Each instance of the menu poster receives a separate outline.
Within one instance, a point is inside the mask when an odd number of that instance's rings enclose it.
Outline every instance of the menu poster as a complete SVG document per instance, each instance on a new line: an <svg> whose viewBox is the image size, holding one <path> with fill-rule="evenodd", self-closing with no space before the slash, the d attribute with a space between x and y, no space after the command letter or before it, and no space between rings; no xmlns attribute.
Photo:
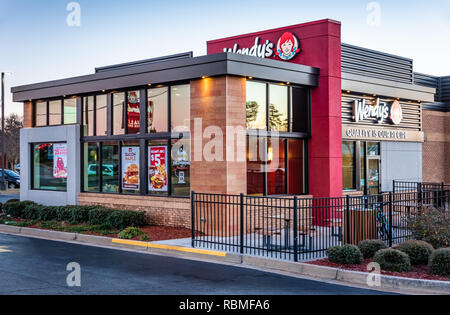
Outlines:
<svg viewBox="0 0 450 315"><path fill-rule="evenodd" d="M122 147L122 190L139 190L140 185L139 176L139 159L140 151L139 147Z"/></svg>
<svg viewBox="0 0 450 315"><path fill-rule="evenodd" d="M167 146L153 146L148 148L149 160L149 191L167 192L168 190L167 168L166 165L167 150Z"/></svg>
<svg viewBox="0 0 450 315"><path fill-rule="evenodd" d="M137 91L131 91L128 95L127 109L128 115L127 113L128 119L128 131L132 133L134 133L139 132L140 128L140 101L138 93L140 93Z"/></svg>
<svg viewBox="0 0 450 315"><path fill-rule="evenodd" d="M68 176L67 171L67 145L66 143L63 143L59 144L54 144L53 147L53 178L63 179L67 179Z"/></svg>

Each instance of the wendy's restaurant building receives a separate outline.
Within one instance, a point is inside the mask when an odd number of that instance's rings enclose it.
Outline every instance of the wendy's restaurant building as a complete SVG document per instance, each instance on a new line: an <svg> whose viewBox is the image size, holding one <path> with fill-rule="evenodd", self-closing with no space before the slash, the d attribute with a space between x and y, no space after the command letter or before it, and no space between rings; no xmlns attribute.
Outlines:
<svg viewBox="0 0 450 315"><path fill-rule="evenodd" d="M257 195L333 197L348 193L356 194L373 193L389 190L392 179L415 177L422 180L423 148L426 139L423 121L423 104L435 102L436 87L414 81L412 60L341 43L341 23L328 19L207 42L207 56L194 57L187 53L98 68L94 74L12 88L14 101L24 103L24 127L21 131L21 199L56 205L77 204L98 204L121 209L146 210L153 224L190 227L190 192Z"/></svg>

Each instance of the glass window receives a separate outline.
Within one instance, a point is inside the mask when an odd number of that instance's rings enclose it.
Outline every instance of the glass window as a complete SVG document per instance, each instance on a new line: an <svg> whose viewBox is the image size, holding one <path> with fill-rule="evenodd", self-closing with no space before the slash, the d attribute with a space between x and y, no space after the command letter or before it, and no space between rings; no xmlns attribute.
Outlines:
<svg viewBox="0 0 450 315"><path fill-rule="evenodd" d="M291 98L291 107L290 116L291 114L290 125L291 123L290 130L293 132L308 132L308 119L309 121L308 113L309 113L308 109L309 105L308 96L308 89L296 87L292 87L291 90L292 95Z"/></svg>
<svg viewBox="0 0 450 315"><path fill-rule="evenodd" d="M75 98L71 98L69 99L64 99L64 124L75 124L77 121L76 117L77 115L77 99Z"/></svg>
<svg viewBox="0 0 450 315"><path fill-rule="evenodd" d="M366 174L365 155L365 143L363 142L361 142L360 147L360 181L361 191L365 191L366 178L365 174Z"/></svg>
<svg viewBox="0 0 450 315"><path fill-rule="evenodd" d="M46 126L47 124L47 102L45 101L41 102L36 102L36 108L35 113L36 111L35 118L35 126Z"/></svg>
<svg viewBox="0 0 450 315"><path fill-rule="evenodd" d="M172 163L171 168L171 176L172 190L171 192L173 196L190 196L190 139L181 139L172 141L171 158Z"/></svg>
<svg viewBox="0 0 450 315"><path fill-rule="evenodd" d="M267 195L277 195L286 194L286 169L285 160L286 156L285 145L285 140L276 138L269 138L267 142L268 146L267 153Z"/></svg>
<svg viewBox="0 0 450 315"><path fill-rule="evenodd" d="M50 101L49 104L49 125L61 125L62 121L62 114L61 109L62 111L61 104L61 100L56 100L54 101Z"/></svg>
<svg viewBox="0 0 450 315"><path fill-rule="evenodd" d="M355 142L348 141L344 141L342 149L343 153L343 190L349 190L356 189L355 184Z"/></svg>
<svg viewBox="0 0 450 315"><path fill-rule="evenodd" d="M67 143L61 143L56 144L50 143L44 143L42 144L36 144L32 145L33 153L33 159L31 169L33 177L32 184L32 189L59 191L66 191L67 187L67 179L68 175L67 168Z"/></svg>
<svg viewBox="0 0 450 315"><path fill-rule="evenodd" d="M114 93L113 96L113 134L116 135L121 135L125 134L125 93L121 92L122 93Z"/></svg>
<svg viewBox="0 0 450 315"><path fill-rule="evenodd" d="M190 84L185 85L171 86L171 126L172 131L181 132L190 132Z"/></svg>
<svg viewBox="0 0 450 315"><path fill-rule="evenodd" d="M149 194L154 195L167 195L168 193L169 178L168 175L168 165L169 161L167 141L152 141L148 143L148 186ZM175 176L177 179L179 178Z"/></svg>
<svg viewBox="0 0 450 315"><path fill-rule="evenodd" d="M288 139L288 170L289 190L289 194L294 194L298 195L306 193L305 180L305 170L304 147L304 140L296 139Z"/></svg>
<svg viewBox="0 0 450 315"><path fill-rule="evenodd" d="M247 81L246 86L246 113L247 129L267 129L266 120L266 109L267 105L266 94L266 84L257 82Z"/></svg>
<svg viewBox="0 0 450 315"><path fill-rule="evenodd" d="M119 169L119 144L115 143L103 143L102 148L102 191L106 193L118 193L119 191L120 172Z"/></svg>
<svg viewBox="0 0 450 315"><path fill-rule="evenodd" d="M127 130L128 134L138 134L140 131L140 91L136 90L137 91L132 91L128 92L127 103L127 121L128 119Z"/></svg>
<svg viewBox="0 0 450 315"><path fill-rule="evenodd" d="M276 85L269 85L270 106L269 107L269 130L277 130L281 132L288 132L288 89L286 86Z"/></svg>
<svg viewBox="0 0 450 315"><path fill-rule="evenodd" d="M265 167L264 163L265 159L265 138L257 137L248 137L247 146L247 195L264 195L264 177Z"/></svg>
<svg viewBox="0 0 450 315"><path fill-rule="evenodd" d="M84 97L83 102L83 135L86 136L94 136L94 99L93 95L88 97Z"/></svg>
<svg viewBox="0 0 450 315"><path fill-rule="evenodd" d="M96 98L96 135L99 136L103 136L107 135L107 96L108 95L105 94L101 95L97 95Z"/></svg>
<svg viewBox="0 0 450 315"><path fill-rule="evenodd" d="M122 192L129 194L139 194L140 192L141 179L140 168L140 145L139 141L134 141L132 142L123 142L122 145L121 160L122 158L122 173L121 178Z"/></svg>
<svg viewBox="0 0 450 315"><path fill-rule="evenodd" d="M97 143L84 143L84 181L83 188L84 186L84 191L89 192L99 192L99 174L98 170L99 166L99 156L98 147Z"/></svg>
<svg viewBox="0 0 450 315"><path fill-rule="evenodd" d="M369 156L376 156L380 155L379 143L369 142L367 142L367 151Z"/></svg>
<svg viewBox="0 0 450 315"><path fill-rule="evenodd" d="M162 88L156 88L148 90L148 104L147 108L148 122L148 133L167 132L168 130L168 90L167 86ZM177 90L173 91L176 93L179 91L177 86Z"/></svg>

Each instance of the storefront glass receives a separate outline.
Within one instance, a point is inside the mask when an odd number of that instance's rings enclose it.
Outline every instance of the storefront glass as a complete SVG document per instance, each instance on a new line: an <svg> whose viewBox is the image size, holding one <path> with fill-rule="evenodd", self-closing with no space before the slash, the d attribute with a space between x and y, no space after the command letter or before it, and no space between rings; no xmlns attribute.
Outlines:
<svg viewBox="0 0 450 315"><path fill-rule="evenodd" d="M168 195L169 191L169 152L168 141L152 141L148 143L147 151L148 159L148 193L152 195Z"/></svg>
<svg viewBox="0 0 450 315"><path fill-rule="evenodd" d="M147 112L148 123L147 125L148 129L148 133L168 132L168 89L169 88L165 87L160 88L148 89L148 101ZM178 90L174 91L177 92Z"/></svg>
<svg viewBox="0 0 450 315"><path fill-rule="evenodd" d="M108 95L105 94L101 95L97 95L96 98L96 135L99 136L103 136L107 135L107 96Z"/></svg>
<svg viewBox="0 0 450 315"><path fill-rule="evenodd" d="M119 163L120 154L119 153L119 146L115 141L110 143L103 143L102 146L102 192L109 193L119 193L119 182L120 178Z"/></svg>
<svg viewBox="0 0 450 315"><path fill-rule="evenodd" d="M83 135L86 136L94 136L94 99L93 95L88 97L84 97L83 100Z"/></svg>
<svg viewBox="0 0 450 315"><path fill-rule="evenodd" d="M190 84L184 85L171 86L171 127L172 131L179 132L190 132Z"/></svg>
<svg viewBox="0 0 450 315"><path fill-rule="evenodd" d="M130 134L138 134L140 131L140 93L139 89L134 91L129 91L127 94L127 133Z"/></svg>
<svg viewBox="0 0 450 315"><path fill-rule="evenodd" d="M282 132L288 132L288 90L287 86L275 85L271 84L269 87L270 102L269 111L269 130L276 130Z"/></svg>
<svg viewBox="0 0 450 315"><path fill-rule="evenodd" d="M140 158L140 145L138 141L132 142L123 142L121 149L121 187L122 193L131 194L139 194L140 192L141 179L140 168L141 163Z"/></svg>
<svg viewBox="0 0 450 315"><path fill-rule="evenodd" d="M84 168L84 176L83 174L84 184L83 182L84 191L91 192L99 192L99 170L98 172L99 166L99 156L98 147L97 143L84 143L84 162L83 160Z"/></svg>
<svg viewBox="0 0 450 315"><path fill-rule="evenodd" d="M285 150L286 140L282 139L274 138L269 138L267 142L268 147L267 152L267 195L279 195L287 193L286 188L286 164L285 166L286 151Z"/></svg>
<svg viewBox="0 0 450 315"><path fill-rule="evenodd" d="M300 139L288 139L288 164L289 194L297 195L306 194L305 175L304 141L305 140Z"/></svg>
<svg viewBox="0 0 450 315"><path fill-rule="evenodd" d="M309 93L309 89L300 87L291 87L291 97L290 124L290 131L294 132L298 132L309 133L309 99L308 95Z"/></svg>
<svg viewBox="0 0 450 315"><path fill-rule="evenodd" d="M47 102L45 101L43 102L36 102L35 105L35 126L39 127L40 126L46 126L47 124Z"/></svg>
<svg viewBox="0 0 450 315"><path fill-rule="evenodd" d="M33 158L31 167L32 181L32 189L38 190L67 191L67 180L68 176L67 165L67 143L42 143L32 145Z"/></svg>
<svg viewBox="0 0 450 315"><path fill-rule="evenodd" d="M64 99L64 124L66 125L71 124L75 124L77 121L76 116L77 112L76 108L77 104L77 102L76 98L71 98L69 99Z"/></svg>
<svg viewBox="0 0 450 315"><path fill-rule="evenodd" d="M172 140L171 157L171 195L176 196L182 196L184 197L189 196L190 192L190 139L182 139L178 140Z"/></svg>
<svg viewBox="0 0 450 315"><path fill-rule="evenodd" d="M246 113L247 129L261 129L265 130L267 128L266 117L267 97L267 93L266 84L252 81L247 81L246 86Z"/></svg>
<svg viewBox="0 0 450 315"><path fill-rule="evenodd" d="M342 146L343 162L342 164L343 168L343 190L351 190L356 189L355 180L355 143L350 141L344 141Z"/></svg>
<svg viewBox="0 0 450 315"><path fill-rule="evenodd" d="M266 139L259 137L248 137L247 146L247 195L264 195L265 175L265 165L266 155L265 151L266 145Z"/></svg>
<svg viewBox="0 0 450 315"><path fill-rule="evenodd" d="M61 100L57 100L53 101L50 101L49 104L49 125L53 126L56 125L61 125L62 114L61 111L62 110L61 105Z"/></svg>
<svg viewBox="0 0 450 315"><path fill-rule="evenodd" d="M112 104L113 108L112 113L113 111L113 134L116 135L121 135L125 134L125 113L124 109L125 105L125 95L124 91L119 93L114 93L113 96L113 102Z"/></svg>

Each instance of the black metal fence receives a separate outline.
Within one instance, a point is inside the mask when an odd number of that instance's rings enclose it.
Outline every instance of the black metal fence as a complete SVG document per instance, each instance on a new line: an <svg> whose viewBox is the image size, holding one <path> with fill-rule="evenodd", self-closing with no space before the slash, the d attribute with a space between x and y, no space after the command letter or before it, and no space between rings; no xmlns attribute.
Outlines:
<svg viewBox="0 0 450 315"><path fill-rule="evenodd" d="M422 187L421 191L412 189L369 196L351 196L332 198L266 197L201 193L192 192L192 246L238 253L299 261L325 257L327 248L343 244L356 244L365 239L381 239L390 246L410 238L411 234L408 228L408 219L419 214L423 206L436 206L449 210L450 189L443 189L430 192Z"/></svg>

